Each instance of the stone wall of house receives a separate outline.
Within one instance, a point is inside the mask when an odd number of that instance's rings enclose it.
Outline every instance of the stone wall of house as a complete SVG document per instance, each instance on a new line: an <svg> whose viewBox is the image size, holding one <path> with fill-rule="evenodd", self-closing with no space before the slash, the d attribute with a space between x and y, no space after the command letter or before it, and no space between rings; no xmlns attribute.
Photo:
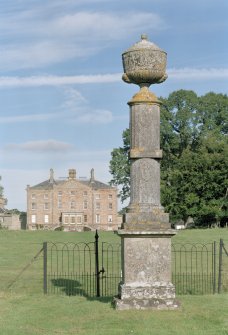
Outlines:
<svg viewBox="0 0 228 335"><path fill-rule="evenodd" d="M97 229L102 230L117 230L119 222L117 218L117 189L91 179L90 182L83 182L75 178L76 174L72 168L69 172L68 179L60 182L53 180L53 172L51 173L49 181L37 185L33 187L27 186L27 227L32 230L41 229L49 229L53 230L61 226L64 231L76 231L93 230Z"/></svg>
<svg viewBox="0 0 228 335"><path fill-rule="evenodd" d="M11 230L20 230L21 228L21 224L20 219L18 214L13 214L9 213L5 212L7 213L0 213L0 222L1 228Z"/></svg>

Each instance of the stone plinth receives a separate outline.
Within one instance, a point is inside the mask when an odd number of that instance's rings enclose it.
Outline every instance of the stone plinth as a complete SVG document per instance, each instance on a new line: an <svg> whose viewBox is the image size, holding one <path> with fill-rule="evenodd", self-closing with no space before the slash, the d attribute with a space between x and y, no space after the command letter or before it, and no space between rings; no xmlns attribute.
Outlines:
<svg viewBox="0 0 228 335"><path fill-rule="evenodd" d="M171 281L171 236L175 235L175 231L171 230L162 230L147 231L141 231L119 230L117 234L121 237L122 263L122 271L123 279L119 286L119 297L115 299L116 308L121 310L128 309L173 309L178 308L178 303L175 299L175 289Z"/></svg>

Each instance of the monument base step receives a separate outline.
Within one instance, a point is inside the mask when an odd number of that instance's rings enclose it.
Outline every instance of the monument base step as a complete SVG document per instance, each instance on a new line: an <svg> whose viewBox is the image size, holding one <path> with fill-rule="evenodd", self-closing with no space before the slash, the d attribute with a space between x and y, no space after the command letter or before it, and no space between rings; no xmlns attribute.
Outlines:
<svg viewBox="0 0 228 335"><path fill-rule="evenodd" d="M180 308L180 302L174 299L147 299L145 298L141 299L137 299L133 298L125 299L114 298L114 304L116 309L119 310L131 310L129 309L144 310L150 309L153 310L175 310L179 308Z"/></svg>

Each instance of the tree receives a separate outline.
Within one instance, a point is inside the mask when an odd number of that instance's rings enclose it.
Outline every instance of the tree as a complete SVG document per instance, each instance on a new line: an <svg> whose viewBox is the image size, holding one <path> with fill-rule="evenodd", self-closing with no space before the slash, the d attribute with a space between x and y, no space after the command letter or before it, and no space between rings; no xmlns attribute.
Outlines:
<svg viewBox="0 0 228 335"><path fill-rule="evenodd" d="M170 213L171 221L183 220L186 222L189 216L193 217L197 225L202 225L214 222L218 223L228 217L227 199L228 179L227 173L228 169L228 142L227 138L228 126L228 99L227 95L217 94L211 92L199 97L192 91L180 90L170 94L167 99L159 98L162 102L161 111L161 147L163 150L163 158L161 162L161 201L166 210ZM129 196L129 175L130 167L128 158L129 146L129 130L125 130L123 134L124 142L123 148L114 149L112 153L112 158L110 164L110 171L113 176L111 184L121 186L120 196L122 201Z"/></svg>
<svg viewBox="0 0 228 335"><path fill-rule="evenodd" d="M0 184L0 197L4 196L3 195L3 190L4 190L2 186ZM1 177L0 175L0 179L1 181Z"/></svg>
<svg viewBox="0 0 228 335"><path fill-rule="evenodd" d="M122 136L123 140L123 148L120 147L115 149L111 152L110 171L110 172L113 176L112 180L110 182L111 185L116 185L120 186L120 191L119 195L121 199L122 202L128 198L129 197L130 187L130 162L129 158L130 142L130 134L129 129L127 129L123 132Z"/></svg>

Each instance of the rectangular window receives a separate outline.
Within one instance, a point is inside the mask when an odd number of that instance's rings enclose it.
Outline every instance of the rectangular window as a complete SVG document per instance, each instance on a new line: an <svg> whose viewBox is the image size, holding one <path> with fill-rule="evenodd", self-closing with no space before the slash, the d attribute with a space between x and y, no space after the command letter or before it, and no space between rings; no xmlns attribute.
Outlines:
<svg viewBox="0 0 228 335"><path fill-rule="evenodd" d="M49 223L49 215L44 215L44 221L45 223Z"/></svg>
<svg viewBox="0 0 228 335"><path fill-rule="evenodd" d="M37 198L36 197L35 194L32 194L31 197L33 199Z"/></svg>
<svg viewBox="0 0 228 335"><path fill-rule="evenodd" d="M58 196L62 196L62 191L58 191Z"/></svg>
<svg viewBox="0 0 228 335"><path fill-rule="evenodd" d="M95 199L100 199L100 194L96 194L95 197Z"/></svg>
<svg viewBox="0 0 228 335"><path fill-rule="evenodd" d="M31 209L34 210L36 209L36 203L32 203L31 205Z"/></svg>
<svg viewBox="0 0 228 335"><path fill-rule="evenodd" d="M66 216L64 216L64 223L68 224L69 222L69 218L66 214Z"/></svg>
<svg viewBox="0 0 228 335"><path fill-rule="evenodd" d="M83 209L88 209L88 203L89 202L85 201L83 203Z"/></svg>
<svg viewBox="0 0 228 335"><path fill-rule="evenodd" d="M87 196L88 194L87 190L86 192L85 190L83 193L83 196Z"/></svg>
<svg viewBox="0 0 228 335"><path fill-rule="evenodd" d="M112 194L109 194L108 197L108 199L112 199Z"/></svg>
<svg viewBox="0 0 228 335"><path fill-rule="evenodd" d="M75 191L70 191L70 193L71 195L75 195Z"/></svg>
<svg viewBox="0 0 228 335"><path fill-rule="evenodd" d="M86 223L88 219L86 214L85 216L84 214L84 222Z"/></svg>
<svg viewBox="0 0 228 335"><path fill-rule="evenodd" d="M100 202L96 202L96 210L100 210L101 207Z"/></svg>
<svg viewBox="0 0 228 335"><path fill-rule="evenodd" d="M49 203L44 203L44 210L48 210L49 208Z"/></svg>
<svg viewBox="0 0 228 335"><path fill-rule="evenodd" d="M75 208L75 201L71 201L70 204L70 208L73 209Z"/></svg>
<svg viewBox="0 0 228 335"><path fill-rule="evenodd" d="M113 208L112 202L111 204L110 202L108 206L109 210L112 210Z"/></svg>
<svg viewBox="0 0 228 335"><path fill-rule="evenodd" d="M58 208L62 208L62 200L60 199L58 199Z"/></svg>
<svg viewBox="0 0 228 335"><path fill-rule="evenodd" d="M71 216L71 223L74 224L75 224L75 216Z"/></svg>
<svg viewBox="0 0 228 335"><path fill-rule="evenodd" d="M100 223L100 214L96 214L96 223Z"/></svg>
<svg viewBox="0 0 228 335"><path fill-rule="evenodd" d="M48 194L44 194L44 199L48 199Z"/></svg>
<svg viewBox="0 0 228 335"><path fill-rule="evenodd" d="M77 224L81 224L82 222L82 217L83 216L79 215L77 217Z"/></svg>
<svg viewBox="0 0 228 335"><path fill-rule="evenodd" d="M32 223L36 223L36 215L32 215L31 217L31 221Z"/></svg>
<svg viewBox="0 0 228 335"><path fill-rule="evenodd" d="M108 215L108 223L112 223L113 217L112 219L112 215Z"/></svg>

